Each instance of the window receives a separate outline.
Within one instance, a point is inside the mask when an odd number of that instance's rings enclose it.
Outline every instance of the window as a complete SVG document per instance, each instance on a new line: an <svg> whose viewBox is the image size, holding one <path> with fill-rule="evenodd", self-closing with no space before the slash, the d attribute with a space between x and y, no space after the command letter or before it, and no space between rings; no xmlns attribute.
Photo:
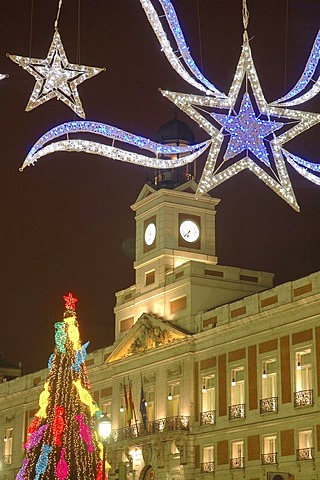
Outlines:
<svg viewBox="0 0 320 480"><path fill-rule="evenodd" d="M311 350L307 348L307 350L296 353L296 391L312 390L311 359Z"/></svg>
<svg viewBox="0 0 320 480"><path fill-rule="evenodd" d="M202 452L202 453L201 473L209 473L214 472L214 447L212 446L204 446Z"/></svg>
<svg viewBox="0 0 320 480"><path fill-rule="evenodd" d="M203 425L215 424L215 375L210 375L212 376L203 377L202 383L201 402L201 411L200 424Z"/></svg>
<svg viewBox="0 0 320 480"><path fill-rule="evenodd" d="M147 421L150 422L155 420L155 393L153 389L151 390L147 390L145 393L145 399L147 403L146 407L147 417Z"/></svg>
<svg viewBox="0 0 320 480"><path fill-rule="evenodd" d="M236 369L233 369L231 373L232 377L231 384L231 405L235 405L244 404L245 402L245 396L244 371L244 367L240 367Z"/></svg>
<svg viewBox="0 0 320 480"><path fill-rule="evenodd" d="M263 437L263 446L262 463L263 465L270 464L275 464L277 463L276 442L277 438L275 434L271 435L268 435Z"/></svg>
<svg viewBox="0 0 320 480"><path fill-rule="evenodd" d="M206 377L203 378L202 397L202 412L206 412L215 410L215 377L213 374L212 376Z"/></svg>
<svg viewBox="0 0 320 480"><path fill-rule="evenodd" d="M313 430L309 429L307 430L299 431L299 439L298 437L299 444L299 448L297 451L297 460L312 460L313 458L313 436L312 431Z"/></svg>
<svg viewBox="0 0 320 480"><path fill-rule="evenodd" d="M147 286L152 284L155 283L155 270L154 270L147 272L145 275L145 285Z"/></svg>
<svg viewBox="0 0 320 480"><path fill-rule="evenodd" d="M233 469L244 468L244 443L241 439L241 441L236 441L232 442L231 447L231 453L230 468Z"/></svg>
<svg viewBox="0 0 320 480"><path fill-rule="evenodd" d="M295 385L294 400L294 406L296 407L309 405L313 405L312 375L311 364L311 349L307 349L296 353Z"/></svg>
<svg viewBox="0 0 320 480"><path fill-rule="evenodd" d="M3 463L9 465L12 463L12 445L13 429L14 428L10 427L5 429L4 443L3 454Z"/></svg>
<svg viewBox="0 0 320 480"><path fill-rule="evenodd" d="M277 377L276 364L276 360L273 359L263 362L262 367L262 398L266 398L277 397Z"/></svg>
<svg viewBox="0 0 320 480"><path fill-rule="evenodd" d="M275 359L270 359L262 362L262 368L261 392L260 409L260 413L277 412L278 410L277 385L277 364Z"/></svg>
<svg viewBox="0 0 320 480"><path fill-rule="evenodd" d="M229 418L230 420L234 419L243 418L245 417L245 395L244 372L244 367L240 367L231 371L231 406L229 406Z"/></svg>
<svg viewBox="0 0 320 480"><path fill-rule="evenodd" d="M167 409L167 417L172 417L179 416L180 408L180 385L178 384L170 384L168 388Z"/></svg>

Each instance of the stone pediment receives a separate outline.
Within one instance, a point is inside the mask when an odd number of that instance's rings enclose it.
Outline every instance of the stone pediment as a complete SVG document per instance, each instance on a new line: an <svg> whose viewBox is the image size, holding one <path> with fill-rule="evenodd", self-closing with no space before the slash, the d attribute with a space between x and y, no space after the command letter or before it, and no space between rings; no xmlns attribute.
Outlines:
<svg viewBox="0 0 320 480"><path fill-rule="evenodd" d="M110 363L120 359L149 351L181 340L187 337L187 334L172 326L156 317L151 314L143 313L124 338L120 342L116 347L111 355L107 358L107 363Z"/></svg>
<svg viewBox="0 0 320 480"><path fill-rule="evenodd" d="M143 199L156 192L156 189L150 185L149 184L145 184L142 189L136 201L137 202Z"/></svg>

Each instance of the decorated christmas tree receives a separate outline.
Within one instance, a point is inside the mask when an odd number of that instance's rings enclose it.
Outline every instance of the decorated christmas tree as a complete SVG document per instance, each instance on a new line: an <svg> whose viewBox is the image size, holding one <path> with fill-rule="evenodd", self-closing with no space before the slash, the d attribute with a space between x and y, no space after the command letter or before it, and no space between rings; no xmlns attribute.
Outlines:
<svg viewBox="0 0 320 480"><path fill-rule="evenodd" d="M85 361L88 342L81 346L77 319L75 309L76 299L70 294L64 297L66 310L62 321L55 324L55 349L48 362L49 373L39 398L39 408L33 419L28 426L26 442L24 446L25 452L22 467L17 475L16 480L31 479L40 480L74 480L78 479L95 480L102 480L102 445L98 443L95 427L95 420L100 417L101 412L91 396L89 383Z"/></svg>

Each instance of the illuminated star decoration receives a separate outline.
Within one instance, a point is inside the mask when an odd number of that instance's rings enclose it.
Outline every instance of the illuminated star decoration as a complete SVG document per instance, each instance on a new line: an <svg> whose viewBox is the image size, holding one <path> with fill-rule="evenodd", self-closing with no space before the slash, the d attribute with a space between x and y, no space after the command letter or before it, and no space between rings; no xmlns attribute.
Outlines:
<svg viewBox="0 0 320 480"><path fill-rule="evenodd" d="M35 77L36 81L32 94L26 107L26 111L30 111L49 100L55 97L63 102L73 110L80 117L85 118L85 114L77 89L78 85L101 72L103 68L85 66L69 63L58 31L56 28L46 59L39 59L14 55L9 55L10 59L26 70L29 73Z"/></svg>
<svg viewBox="0 0 320 480"><path fill-rule="evenodd" d="M264 144L263 139L276 130L282 127L282 123L261 120L257 118L251 102L250 96L245 92L240 109L239 114L234 116L217 114L212 113L211 116L216 120L231 134L231 138L224 156L225 161L230 159L244 151L249 150L259 159L267 165L270 165L267 150Z"/></svg>
<svg viewBox="0 0 320 480"><path fill-rule="evenodd" d="M292 154L282 147L285 143L320 122L320 114L292 110L286 107L300 104L314 97L320 90L320 78L316 78L317 68L320 63L320 30L317 36L303 74L293 89L280 99L268 104L264 97L254 65L248 40L247 29L249 15L245 0L243 2L244 43L243 48L229 94L223 97L220 92L206 91L206 96L184 94L166 91L161 92L202 127L211 137L208 157L198 187L197 196L205 193L247 168L295 209L299 211L287 170L286 161L308 180L320 185L319 165L304 160ZM153 7L151 0L140 0L150 23L163 49L168 49L168 40L164 28L160 22L166 22L177 44L174 50L179 58L183 58L190 70L191 62L187 59L188 51L174 8L169 0L157 0L165 15L159 15ZM246 90L243 99L256 105L257 114L248 115L247 121L243 122L244 102L237 114L236 105L241 97L241 88L246 78ZM277 131L286 123L286 130L282 133ZM226 162L237 155L232 165ZM228 113L220 114L215 111L224 110ZM270 117L276 117L281 123L275 121ZM220 129L215 124L216 122L220 123ZM250 95L248 89L249 83L251 88ZM269 155L266 150L266 144L269 149ZM203 79L199 79L201 83L205 84ZM173 63L166 54L174 69ZM259 133L254 130L258 127ZM259 117L265 117L262 121Z"/></svg>
<svg viewBox="0 0 320 480"><path fill-rule="evenodd" d="M234 78L228 95L221 92L202 74L191 56L171 0L139 0L169 63L180 76L191 85L202 92L202 96L162 91L162 94L173 102L208 133L209 140L192 146L184 147L167 147L109 125L92 122L73 122L60 125L52 129L41 137L31 149L20 170L35 163L39 158L57 151L75 151L101 155L106 157L139 165L161 169L178 167L194 161L209 147L209 151L199 184L197 194L202 195L243 170L248 169L295 209L299 210L288 174L286 162L305 178L320 186L320 168L318 164L303 159L283 148L284 144L320 122L320 114L294 110L287 108L307 102L320 92L320 78L317 74L320 63L320 31L319 31L302 75L294 87L283 97L270 103L265 100L253 62L247 32L249 14L246 5L246 0L242 0L243 8L244 38L243 47ZM101 136L112 140L112 146L78 138L71 140L69 134L83 132ZM124 147L120 148L114 146L115 139L135 147L152 152L154 156L150 156L133 153ZM240 126L240 119L245 112L244 105L238 109L241 98L244 100L248 97L254 113ZM158 157L164 154L165 147L167 155L174 154L173 149L180 148L177 160L166 160ZM152 3L157 3L163 12L158 14ZM248 86L243 94L241 87L245 79ZM238 148L239 152L229 157L231 151ZM170 29L170 41L166 33L165 27ZM56 141L57 137L66 135L66 139ZM278 132L284 124L283 132ZM235 163L230 165L232 157ZM222 152L226 145L226 152Z"/></svg>
<svg viewBox="0 0 320 480"><path fill-rule="evenodd" d="M74 297L73 296L71 292L67 295L63 296L63 298L65 302L65 307L66 309L70 309L75 310L75 305L78 301L79 300Z"/></svg>

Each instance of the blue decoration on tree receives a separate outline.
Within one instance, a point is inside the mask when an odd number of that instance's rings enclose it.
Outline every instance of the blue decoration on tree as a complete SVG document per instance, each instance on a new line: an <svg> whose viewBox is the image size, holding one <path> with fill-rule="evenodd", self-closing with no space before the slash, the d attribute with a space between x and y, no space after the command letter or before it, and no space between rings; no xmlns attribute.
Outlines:
<svg viewBox="0 0 320 480"><path fill-rule="evenodd" d="M35 467L36 475L35 480L39 480L41 475L44 473L47 467L49 458L49 455L53 447L45 444L42 447L40 456L39 457Z"/></svg>
<svg viewBox="0 0 320 480"><path fill-rule="evenodd" d="M74 371L78 373L80 369L81 363L82 365L85 361L87 355L87 351L86 350L88 347L90 342L88 340L86 343L82 345L81 349L77 351L75 355L75 359L73 364L71 367Z"/></svg>

